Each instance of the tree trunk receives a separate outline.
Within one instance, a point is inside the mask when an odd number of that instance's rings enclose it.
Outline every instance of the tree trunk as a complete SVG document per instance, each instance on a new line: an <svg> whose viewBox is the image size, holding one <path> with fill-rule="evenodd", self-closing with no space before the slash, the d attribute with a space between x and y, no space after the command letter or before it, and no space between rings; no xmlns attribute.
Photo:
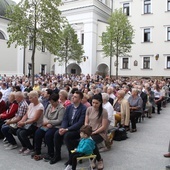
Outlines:
<svg viewBox="0 0 170 170"><path fill-rule="evenodd" d="M67 77L67 70L68 56L68 38L66 38L65 45L66 49L65 53L66 51L65 62L65 73Z"/></svg>
<svg viewBox="0 0 170 170"><path fill-rule="evenodd" d="M116 78L118 81L118 53L116 56Z"/></svg>

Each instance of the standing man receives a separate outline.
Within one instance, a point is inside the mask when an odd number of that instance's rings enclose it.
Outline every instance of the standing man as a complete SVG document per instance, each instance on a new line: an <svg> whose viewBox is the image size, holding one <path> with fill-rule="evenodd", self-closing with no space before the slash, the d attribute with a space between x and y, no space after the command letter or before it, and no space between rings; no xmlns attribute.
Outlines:
<svg viewBox="0 0 170 170"><path fill-rule="evenodd" d="M73 104L69 105L66 109L66 110L61 126L61 128L57 131L56 132L54 136L55 154L55 156L51 159L50 164L53 164L61 160L61 147L63 142L64 142L70 155L72 149L73 150L78 144L78 140L80 137L80 129L81 127L84 123L86 110L86 106L84 106L81 102L81 101L83 97L83 93L79 91L77 91L73 94L72 99Z"/></svg>

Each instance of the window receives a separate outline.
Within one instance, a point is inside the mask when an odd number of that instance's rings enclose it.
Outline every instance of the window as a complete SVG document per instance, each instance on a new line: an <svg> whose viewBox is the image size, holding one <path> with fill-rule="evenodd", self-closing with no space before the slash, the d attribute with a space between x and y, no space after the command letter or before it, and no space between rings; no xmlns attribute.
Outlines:
<svg viewBox="0 0 170 170"><path fill-rule="evenodd" d="M144 14L152 13L151 12L151 0L144 0Z"/></svg>
<svg viewBox="0 0 170 170"><path fill-rule="evenodd" d="M33 37L30 36L29 39L29 50L33 50Z"/></svg>
<svg viewBox="0 0 170 170"><path fill-rule="evenodd" d="M129 10L129 3L124 3L123 6L123 13L127 15L128 17L130 15Z"/></svg>
<svg viewBox="0 0 170 170"><path fill-rule="evenodd" d="M167 27L167 41L170 41L170 27Z"/></svg>
<svg viewBox="0 0 170 170"><path fill-rule="evenodd" d="M143 60L143 69L150 69L150 57L144 57Z"/></svg>
<svg viewBox="0 0 170 170"><path fill-rule="evenodd" d="M42 52L45 52L45 45L43 41L42 44Z"/></svg>
<svg viewBox="0 0 170 170"><path fill-rule="evenodd" d="M129 59L127 58L123 58L122 62L123 60L122 65L122 69L128 69Z"/></svg>
<svg viewBox="0 0 170 170"><path fill-rule="evenodd" d="M167 69L170 69L170 56L167 56Z"/></svg>
<svg viewBox="0 0 170 170"><path fill-rule="evenodd" d="M6 40L5 39L5 38L3 34L2 33L1 31L0 33L0 39Z"/></svg>
<svg viewBox="0 0 170 170"><path fill-rule="evenodd" d="M84 45L84 33L82 33L81 36L81 44Z"/></svg>
<svg viewBox="0 0 170 170"><path fill-rule="evenodd" d="M150 28L146 28L148 29L144 29L144 42L150 42Z"/></svg>
<svg viewBox="0 0 170 170"><path fill-rule="evenodd" d="M170 11L170 0L167 0L167 11Z"/></svg>

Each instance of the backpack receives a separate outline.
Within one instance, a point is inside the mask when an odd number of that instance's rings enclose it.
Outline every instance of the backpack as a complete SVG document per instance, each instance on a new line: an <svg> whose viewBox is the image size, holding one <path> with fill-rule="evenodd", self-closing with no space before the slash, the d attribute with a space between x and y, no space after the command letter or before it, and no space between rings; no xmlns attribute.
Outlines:
<svg viewBox="0 0 170 170"><path fill-rule="evenodd" d="M117 128L115 132L115 134L113 140L118 141L125 140L129 137L127 137L127 133L125 129L126 128Z"/></svg>

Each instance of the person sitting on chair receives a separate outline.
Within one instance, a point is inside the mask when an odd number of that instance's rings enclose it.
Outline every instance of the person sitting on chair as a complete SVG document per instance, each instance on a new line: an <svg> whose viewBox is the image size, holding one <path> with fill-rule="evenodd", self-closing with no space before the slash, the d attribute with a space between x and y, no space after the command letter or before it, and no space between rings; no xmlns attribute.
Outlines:
<svg viewBox="0 0 170 170"><path fill-rule="evenodd" d="M92 127L88 125L83 125L80 130L80 133L81 139L76 149L70 154L68 164L66 168L64 169L67 170L76 170L77 162L77 158L80 157L87 155L91 155L92 154L95 147L95 143L91 137L90 137L92 133Z"/></svg>

